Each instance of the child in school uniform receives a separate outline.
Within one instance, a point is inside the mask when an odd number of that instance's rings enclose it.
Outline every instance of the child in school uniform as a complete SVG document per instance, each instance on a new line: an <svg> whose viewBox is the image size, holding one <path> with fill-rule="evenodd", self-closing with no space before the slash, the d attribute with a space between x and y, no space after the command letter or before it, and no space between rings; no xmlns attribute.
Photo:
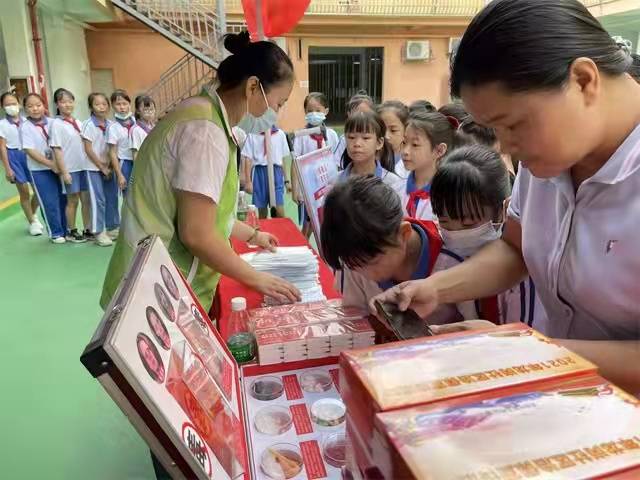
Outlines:
<svg viewBox="0 0 640 480"><path fill-rule="evenodd" d="M146 95L138 95L135 99L135 118L136 122L130 130L130 136L129 141L132 152L133 162L144 140L155 125L156 121L156 110L155 103L151 97Z"/></svg>
<svg viewBox="0 0 640 480"><path fill-rule="evenodd" d="M451 120L437 112L418 111L410 115L407 125L402 150L402 160L408 174L402 194L402 202L404 210L406 216L422 220L436 220L431 208L430 195L431 181L435 173L438 161L451 149L454 137L454 128Z"/></svg>
<svg viewBox="0 0 640 480"><path fill-rule="evenodd" d="M404 181L395 174L394 154L391 146L386 139L386 126L378 114L373 111L369 112L358 112L351 115L345 125L345 132L347 147L342 158L342 170L339 175L339 181L343 181L354 175L364 175L373 174L391 187L401 198L404 187Z"/></svg>
<svg viewBox="0 0 640 480"><path fill-rule="evenodd" d="M454 150L441 161L432 182L431 194L433 210L438 219L440 232L443 240L443 253L460 263L489 243L501 237L507 202L511 193L509 174L498 152L483 146L476 145L460 147ZM539 329L545 328L546 314L535 292L535 287L531 279L527 279L494 297L477 300L472 318L483 318L497 324L522 322Z"/></svg>
<svg viewBox="0 0 640 480"><path fill-rule="evenodd" d="M373 175L351 177L347 180L336 184L326 198L324 206L324 216L321 228L321 244L324 258L330 266L336 270L336 289L342 293L344 305L368 308L369 300L388 288L408 280L426 278L435 270L445 268L458 262L441 253L442 241L434 222L405 218L400 198L389 185ZM428 318L431 324L451 323L469 317L475 312L473 302L463 302L456 305L444 305Z"/></svg>
<svg viewBox="0 0 640 480"><path fill-rule="evenodd" d="M253 203L258 208L260 218L268 218L268 206L275 207L278 217L284 217L284 195L285 185L290 192L290 183L283 166L284 158L290 154L288 144L285 133L274 125L270 131L260 134L248 134L242 150L242 155L252 162L252 172L245 186L246 191L253 194ZM276 205L270 205L267 159L266 135L271 135L271 149L274 168L274 177L276 200Z"/></svg>
<svg viewBox="0 0 640 480"><path fill-rule="evenodd" d="M108 155L108 147L106 141L107 132L111 122L108 118L110 107L109 101L104 93L91 93L88 98L88 104L92 115L82 124L82 136L85 153L90 164L88 171L88 185L92 208L91 229L94 235L96 244L100 246L111 246L118 233L120 221L118 203L118 187Z"/></svg>
<svg viewBox="0 0 640 480"><path fill-rule="evenodd" d="M27 161L34 190L41 208L51 242L57 244L62 244L66 242L65 236L67 228L65 211L66 207L66 198L63 194L58 167L54 159L53 153L49 145L50 135L50 129L53 119L45 117L45 103L41 96L31 92L25 98L23 102L27 118L21 128L21 132L23 148L27 155Z"/></svg>
<svg viewBox="0 0 640 480"><path fill-rule="evenodd" d="M28 232L33 236L43 235L43 227L36 215L38 204L36 195L31 195L29 185L31 181L26 154L23 149L20 131L24 118L21 117L20 106L16 95L10 92L5 92L0 98L0 103L6 115L0 122L0 155L5 171L5 177L9 183L15 184L19 195L21 207L29 225Z"/></svg>
<svg viewBox="0 0 640 480"><path fill-rule="evenodd" d="M312 92L306 96L303 104L305 112L305 128L321 127L321 133L302 137L298 137L294 139L293 146L295 156L298 157L328 146L334 153L338 145L339 141L337 133L332 129L325 125L325 121L329 111L329 103L325 95L320 92ZM296 169L292 169L292 195L299 207L299 219L303 224L303 231L308 238L311 231L310 224L304 211L303 196ZM339 169L340 167L341 158L333 156Z"/></svg>
<svg viewBox="0 0 640 480"><path fill-rule="evenodd" d="M73 117L75 99L72 93L66 89L60 88L54 94L58 115L51 123L49 144L53 151L63 184L63 191L67 198L66 214L68 230L66 240L75 243L82 243L87 241L90 236L89 226L91 222L91 210L88 195L82 196L82 215L85 231L76 229L76 221L77 209L81 199L81 192L88 192L87 168L91 168L85 154L81 133L81 123Z"/></svg>
<svg viewBox="0 0 640 480"><path fill-rule="evenodd" d="M107 143L109 146L109 155L113 171L114 171L119 188L125 195L127 186L129 182L133 168L133 157L130 142L130 133L136 122L131 111L131 101L129 96L126 91L118 89L113 92L110 99L112 107L114 111L115 122L111 124L107 132Z"/></svg>
<svg viewBox="0 0 640 480"><path fill-rule="evenodd" d="M394 152L395 172L400 178L405 179L408 177L409 173L406 169L402 160L402 149L406 127L409 117L409 109L406 105L399 101L389 100L378 106L376 110L386 125L386 137Z"/></svg>
<svg viewBox="0 0 640 480"><path fill-rule="evenodd" d="M375 112L375 104L372 98L364 91L360 91L351 97L346 106L347 121L352 114L360 112ZM334 156L340 163L346 149L346 137L343 133L339 139L338 144L334 152Z"/></svg>

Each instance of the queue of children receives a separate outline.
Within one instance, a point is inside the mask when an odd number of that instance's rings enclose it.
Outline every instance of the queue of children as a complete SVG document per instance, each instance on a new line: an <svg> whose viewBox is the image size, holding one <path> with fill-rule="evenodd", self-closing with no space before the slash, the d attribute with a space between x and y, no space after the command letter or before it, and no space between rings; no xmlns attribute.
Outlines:
<svg viewBox="0 0 640 480"><path fill-rule="evenodd" d="M4 93L0 98L5 117L0 122L0 158L3 164L7 181L16 185L22 209L28 224L28 233L33 236L47 235L53 244L94 242L100 246L111 246L118 236L120 222L119 197L126 192L136 154L155 122L156 114L154 101L144 94L135 98L135 113L131 111L131 99L125 90L115 90L109 98L103 93L91 93L87 100L91 116L83 122L74 117L76 101L74 94L67 89L59 88L54 93L55 117L49 117L44 99L36 93L29 93L21 102L13 92ZM37 219L39 210L44 221L44 225ZM109 118L113 108L114 119Z"/></svg>

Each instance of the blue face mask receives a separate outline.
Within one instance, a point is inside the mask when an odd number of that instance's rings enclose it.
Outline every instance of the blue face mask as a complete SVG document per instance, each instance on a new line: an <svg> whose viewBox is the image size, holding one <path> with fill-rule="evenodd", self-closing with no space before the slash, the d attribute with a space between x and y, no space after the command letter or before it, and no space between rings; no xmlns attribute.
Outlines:
<svg viewBox="0 0 640 480"><path fill-rule="evenodd" d="M321 112L310 112L306 114L305 119L308 124L312 126L318 126L323 124L326 119L326 117L325 113Z"/></svg>
<svg viewBox="0 0 640 480"><path fill-rule="evenodd" d="M248 105L248 98L247 101L247 111L240 121L237 126L247 133L259 134L267 132L277 121L277 113L269 105L261 83L260 84L260 88L267 108L263 114L259 117L256 117L249 112Z"/></svg>

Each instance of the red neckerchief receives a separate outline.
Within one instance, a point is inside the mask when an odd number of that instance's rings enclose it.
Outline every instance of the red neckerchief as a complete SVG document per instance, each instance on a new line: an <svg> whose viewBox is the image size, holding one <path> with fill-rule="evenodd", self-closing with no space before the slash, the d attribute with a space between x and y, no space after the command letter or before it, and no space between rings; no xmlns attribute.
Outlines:
<svg viewBox="0 0 640 480"><path fill-rule="evenodd" d="M324 140L324 136L321 134L311 134L310 137L311 139L315 140L317 145L317 149L319 149L323 148Z"/></svg>
<svg viewBox="0 0 640 480"><path fill-rule="evenodd" d="M265 134L265 132L264 132L260 134L264 136L264 152L265 158L267 155L267 138ZM279 131L278 130L274 125L270 131L270 135L272 136Z"/></svg>
<svg viewBox="0 0 640 480"><path fill-rule="evenodd" d="M135 124L135 123L131 118L131 117L126 120L121 120L117 118L116 119L116 120L119 124L127 129L127 134L129 134L132 128Z"/></svg>
<svg viewBox="0 0 640 480"><path fill-rule="evenodd" d="M409 194L409 198L406 206L407 212L409 217L415 218L417 215L417 208L420 200L428 200L430 197L430 192L423 189L419 189L414 191Z"/></svg>
<svg viewBox="0 0 640 480"><path fill-rule="evenodd" d="M435 222L431 221L420 220L413 218L405 218L406 221L423 229L426 234L429 241L429 267L428 274L430 275L434 267L438 257L439 256L443 246L443 242Z"/></svg>
<svg viewBox="0 0 640 480"><path fill-rule="evenodd" d="M78 134L81 134L80 128L78 126L76 120L71 117L67 118L68 117L60 117L64 122L70 125L75 129Z"/></svg>
<svg viewBox="0 0 640 480"><path fill-rule="evenodd" d="M19 129L21 124L21 120L19 116L16 118L18 118L17 122L12 121L12 117L6 116L7 121L14 126Z"/></svg>
<svg viewBox="0 0 640 480"><path fill-rule="evenodd" d="M100 124L99 120L98 119L95 115L92 115L91 118L92 121L95 126L102 131L102 132L105 137L107 134L107 122L105 119L103 124Z"/></svg>
<svg viewBox="0 0 640 480"><path fill-rule="evenodd" d="M32 118L28 118L28 119L32 124L40 129L48 144L49 138L50 138L48 133L45 128L46 127L48 123L46 119L46 117L42 117L41 121L39 122L34 121Z"/></svg>

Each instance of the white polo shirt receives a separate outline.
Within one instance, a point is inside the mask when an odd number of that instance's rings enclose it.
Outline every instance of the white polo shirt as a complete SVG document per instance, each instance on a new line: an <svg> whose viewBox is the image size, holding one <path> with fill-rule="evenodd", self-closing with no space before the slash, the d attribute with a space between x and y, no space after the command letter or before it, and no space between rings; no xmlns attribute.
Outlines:
<svg viewBox="0 0 640 480"><path fill-rule="evenodd" d="M91 117L83 123L82 130L82 137L92 143L92 149L105 166L108 166L110 162L108 155L107 134L111 121L107 119L104 124L104 131L98 126L97 121L94 117ZM98 170L93 168L88 168L92 170ZM90 159L87 160L93 165Z"/></svg>
<svg viewBox="0 0 640 480"><path fill-rule="evenodd" d="M81 133L81 123L75 119L71 120L75 126L61 118L56 118L51 122L50 131L50 138L49 143L51 147L56 147L61 149L63 156L64 165L67 172L72 173L87 170L97 169L92 163L89 167L84 148Z"/></svg>
<svg viewBox="0 0 640 480"><path fill-rule="evenodd" d="M265 149L265 136L261 134L248 134L242 149L242 155L252 160L254 166L267 166L267 159ZM285 133L281 129L271 135L271 142L272 156L274 165L282 166L284 157L288 156L290 153Z"/></svg>
<svg viewBox="0 0 640 480"><path fill-rule="evenodd" d="M53 159L52 153L49 144L49 138L50 129L53 119L49 118L43 118L46 122L43 129L35 125L29 119L22 123L21 131L23 144L23 149L33 149L49 159ZM50 170L50 168L34 160L27 154L28 167L30 171L37 171Z"/></svg>
<svg viewBox="0 0 640 480"><path fill-rule="evenodd" d="M294 153L296 157L318 150L318 146L317 141L310 136L304 136L294 138ZM337 148L339 141L337 133L333 129L326 127L326 133L327 139L322 141L322 148L329 146L333 153ZM334 153L334 159L339 168L341 162L341 158L336 156Z"/></svg>
<svg viewBox="0 0 640 480"><path fill-rule="evenodd" d="M640 340L640 161L640 126L638 126L599 171L581 184L576 194L569 173L549 179L537 179L525 168L521 168L515 183L508 214L521 224L523 256L549 319L546 334L556 338L595 340Z"/></svg>
<svg viewBox="0 0 640 480"><path fill-rule="evenodd" d="M133 160L130 143L129 130L116 120L117 121L112 122L107 132L107 143L110 145L117 145L117 158L120 160Z"/></svg>
<svg viewBox="0 0 640 480"><path fill-rule="evenodd" d="M131 129L129 133L130 134L129 139L130 145L130 149L138 151L142 144L148 135L148 133L142 125L141 123L137 122Z"/></svg>
<svg viewBox="0 0 640 480"><path fill-rule="evenodd" d="M6 147L10 149L22 149L22 144L20 134L21 125L25 122L25 119L21 117L19 120L19 124L14 123L6 118L0 119L0 138L4 138L6 141Z"/></svg>

